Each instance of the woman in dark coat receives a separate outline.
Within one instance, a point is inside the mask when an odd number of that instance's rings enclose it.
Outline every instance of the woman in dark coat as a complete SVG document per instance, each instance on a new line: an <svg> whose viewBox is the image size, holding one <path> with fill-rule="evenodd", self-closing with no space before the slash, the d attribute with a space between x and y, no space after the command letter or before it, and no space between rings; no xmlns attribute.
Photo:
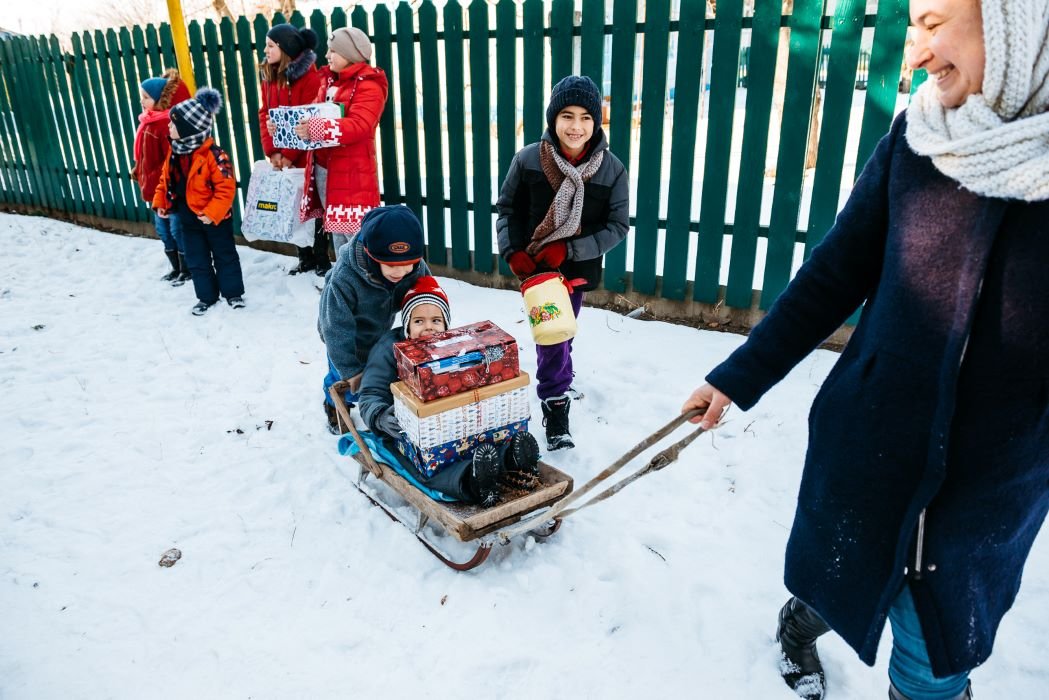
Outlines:
<svg viewBox="0 0 1049 700"><path fill-rule="evenodd" d="M711 372L683 407L705 409L703 424L712 428L731 401L747 409L866 301L862 319L811 406L808 452L786 559L785 583L794 596L781 611L777 635L783 654L782 676L804 698L823 698L823 671L815 651L815 637L832 628L871 665L887 618L893 629L889 698L919 700L969 698L968 673L989 657L1000 621L1015 599L1027 556L1049 508L1049 53L1049 4L1044 0L911 0L915 42L908 55L909 64L931 75L875 151L832 229L745 344Z"/></svg>

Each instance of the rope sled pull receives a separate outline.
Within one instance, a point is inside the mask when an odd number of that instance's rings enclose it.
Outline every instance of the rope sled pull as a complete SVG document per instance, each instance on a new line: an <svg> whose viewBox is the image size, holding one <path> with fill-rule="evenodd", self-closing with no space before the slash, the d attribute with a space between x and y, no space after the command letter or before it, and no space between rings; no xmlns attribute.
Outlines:
<svg viewBox="0 0 1049 700"><path fill-rule="evenodd" d="M664 468L677 460L681 451L707 430L701 427L654 455L642 468L577 506L569 507L617 472L644 451L664 438L685 422L704 413L697 409L678 416L640 442L617 460L581 487L540 515L524 520L496 533L501 543L506 544L515 536L535 529L544 522L559 521L577 512L609 498L641 477Z"/></svg>

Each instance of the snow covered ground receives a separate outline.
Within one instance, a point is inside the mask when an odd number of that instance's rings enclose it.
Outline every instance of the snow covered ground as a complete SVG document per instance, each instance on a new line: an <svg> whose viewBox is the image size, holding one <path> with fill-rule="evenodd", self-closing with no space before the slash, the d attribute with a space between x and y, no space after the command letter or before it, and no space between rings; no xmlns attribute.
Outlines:
<svg viewBox="0 0 1049 700"><path fill-rule="evenodd" d="M837 356L816 351L754 409L688 447L679 462L569 520L551 540L498 547L487 564L469 574L456 574L432 558L406 530L372 507L350 484L356 466L338 455L319 406L324 357L315 329L317 278L284 274L292 259L241 248L249 307L236 312L222 303L202 318L191 317L192 287L173 288L158 281L166 266L158 241L121 237L40 218L0 215L0 615L0 697L5 698L630 698L791 699L776 672L775 615L787 595L781 583L782 555L794 511L810 401ZM575 348L579 387L587 396L572 406L572 426L580 448L549 459L583 483L671 417L708 370L742 341L741 337L624 317L586 308ZM1045 698L1049 675L1043 649L1049 616L1049 544L1044 533L1035 546L1019 599L1003 625L994 657L973 675L979 698ZM491 318L519 338L525 371L534 371L535 355L516 295L444 279L456 323ZM875 669L869 669L835 636L820 641L832 699L884 698L888 634ZM156 564L170 546L184 554L171 569Z"/></svg>

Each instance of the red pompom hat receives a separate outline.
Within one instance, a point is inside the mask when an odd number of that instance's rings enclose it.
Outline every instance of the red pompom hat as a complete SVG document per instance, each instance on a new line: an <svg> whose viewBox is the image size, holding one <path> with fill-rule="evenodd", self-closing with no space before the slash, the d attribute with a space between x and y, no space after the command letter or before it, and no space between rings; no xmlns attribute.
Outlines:
<svg viewBox="0 0 1049 700"><path fill-rule="evenodd" d="M447 295L433 276L421 276L406 293L402 302L401 311L402 327L407 338L408 336L408 325L413 309L417 306L423 304L433 304L439 308L444 318L446 329L450 327L450 307Z"/></svg>

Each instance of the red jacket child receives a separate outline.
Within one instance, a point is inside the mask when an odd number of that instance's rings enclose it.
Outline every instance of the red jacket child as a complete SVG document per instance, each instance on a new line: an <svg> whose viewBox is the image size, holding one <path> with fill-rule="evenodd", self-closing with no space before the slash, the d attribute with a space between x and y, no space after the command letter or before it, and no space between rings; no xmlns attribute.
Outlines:
<svg viewBox="0 0 1049 700"><path fill-rule="evenodd" d="M313 49L317 42L316 34L308 28L299 29L289 24L279 24L270 29L265 54L265 59L260 65L261 92L262 104L258 114L261 140L265 155L273 162L276 155L282 156L283 161L273 163L275 167L305 167L306 151L292 149L280 149L274 146L272 137L267 126L269 109L277 107L298 106L313 103L317 98L321 77L315 65L317 57Z"/></svg>
<svg viewBox="0 0 1049 700"><path fill-rule="evenodd" d="M191 97L190 92L175 69L167 69L162 77L149 78L141 83L143 112L139 116L139 126L136 132L133 151L135 164L131 174L138 184L144 202L152 202L161 171L166 161L170 146L168 136L169 108Z"/></svg>
<svg viewBox="0 0 1049 700"><path fill-rule="evenodd" d="M345 117L338 119L314 118L307 122L310 140L335 140L342 145L311 151L307 159L306 172L307 189L302 214L303 219L324 216L324 230L348 236L359 232L361 220L368 211L380 204L375 135L387 99L388 82L384 72L363 60L351 64L336 73L330 66L321 69L321 87L316 102L327 101L342 103ZM320 202L313 171L314 163L328 170L325 201Z"/></svg>

